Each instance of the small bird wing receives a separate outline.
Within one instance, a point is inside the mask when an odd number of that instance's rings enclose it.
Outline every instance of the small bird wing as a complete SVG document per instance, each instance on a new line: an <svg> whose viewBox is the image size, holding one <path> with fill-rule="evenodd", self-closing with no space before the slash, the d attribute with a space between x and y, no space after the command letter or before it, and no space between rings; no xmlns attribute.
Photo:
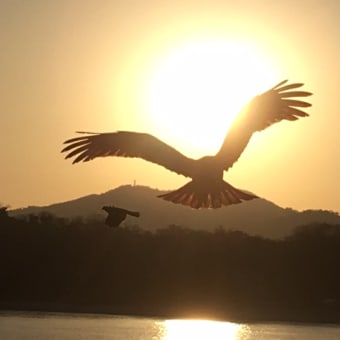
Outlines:
<svg viewBox="0 0 340 340"><path fill-rule="evenodd" d="M119 131L110 133L94 133L80 132L86 135L77 137L64 141L67 145L61 152L67 152L66 159L74 157L73 163L86 162L98 157L116 156L121 157L137 157L162 166L170 170L187 177L191 177L194 160L185 156L167 144L149 134L124 131Z"/></svg>
<svg viewBox="0 0 340 340"><path fill-rule="evenodd" d="M296 89L304 85L301 83L296 83L285 85L287 80L281 82L271 89L252 99L248 105L241 111L235 119L230 128L219 151L216 155L224 166L225 170L229 169L238 159L245 148L254 132L260 131L273 124L285 120L296 120L301 117L305 117L309 115L300 108L311 107L310 103L300 100L300 97L311 96L310 92L301 91ZM299 99L291 99L297 97Z"/></svg>

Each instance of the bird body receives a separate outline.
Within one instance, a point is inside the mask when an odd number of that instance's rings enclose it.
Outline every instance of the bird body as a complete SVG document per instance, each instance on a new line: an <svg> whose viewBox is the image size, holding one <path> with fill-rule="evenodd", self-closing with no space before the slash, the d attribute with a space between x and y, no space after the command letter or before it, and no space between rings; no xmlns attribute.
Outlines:
<svg viewBox="0 0 340 340"><path fill-rule="evenodd" d="M191 206L193 208L217 208L223 205L227 205L239 203L245 200L250 200L257 197L257 196L240 190L235 188L223 180L223 165L217 157L213 156L206 156L194 161L195 165L192 171L192 181L177 190L158 196L174 203L180 203Z"/></svg>
<svg viewBox="0 0 340 340"><path fill-rule="evenodd" d="M98 157L112 156L129 157L138 157L162 166L181 175L193 179L188 183L174 191L158 196L166 200L196 208L218 208L257 198L254 194L239 190L223 180L223 173L229 169L236 162L247 145L253 133L262 130L275 123L284 120L296 120L300 117L305 117L309 115L299 108L310 107L311 103L291 98L310 96L310 92L292 90L300 87L304 84L296 83L286 85L286 80L251 100L249 104L242 109L232 124L225 138L219 151L213 156L206 156L196 160L185 156L175 149L153 136L145 133L122 131L107 133L87 133L83 136L70 139L65 141L66 146L61 152L68 152L66 158L76 157L72 163L85 162Z"/></svg>
<svg viewBox="0 0 340 340"><path fill-rule="evenodd" d="M105 224L106 224L111 227L117 227L125 220L127 215L130 215L135 217L139 217L140 213L139 212L131 211L113 206L103 206L102 209L106 211L108 214L107 219L106 217Z"/></svg>

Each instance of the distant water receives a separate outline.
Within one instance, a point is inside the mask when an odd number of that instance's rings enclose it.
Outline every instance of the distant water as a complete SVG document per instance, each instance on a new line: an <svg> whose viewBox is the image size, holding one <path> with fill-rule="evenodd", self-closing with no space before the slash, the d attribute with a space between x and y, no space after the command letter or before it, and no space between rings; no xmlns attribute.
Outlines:
<svg viewBox="0 0 340 340"><path fill-rule="evenodd" d="M243 324L202 320L169 320L88 314L41 313L21 312L1 312L0 317L0 339L5 340L91 340L178 340L247 340L251 339L260 340L279 340L283 339L310 340L319 339L336 340L340 339L340 325L325 325L270 323L256 324Z"/></svg>

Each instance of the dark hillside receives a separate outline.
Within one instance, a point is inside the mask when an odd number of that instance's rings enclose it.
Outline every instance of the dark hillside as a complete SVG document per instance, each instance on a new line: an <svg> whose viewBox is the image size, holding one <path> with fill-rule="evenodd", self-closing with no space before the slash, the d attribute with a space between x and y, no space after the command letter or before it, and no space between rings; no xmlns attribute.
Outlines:
<svg viewBox="0 0 340 340"><path fill-rule="evenodd" d="M165 228L171 225L178 225L196 230L207 230L212 231L221 226L228 230L239 230L251 235L257 235L269 238L282 238L290 234L295 226L312 223L319 223L340 224L340 216L336 213L328 211L312 210L301 212L291 209L284 209L264 199L258 199L231 206L213 210L197 210L167 202L156 197L164 191L161 191L142 186L123 186L99 195L90 195L77 199L44 207L32 207L10 211L11 216L17 216L21 214L36 214L42 211L47 211L57 216L64 217L75 217L96 218L104 221L106 213L101 209L103 205L114 205L141 212L141 217L137 220L129 216L124 225L138 224L141 228L152 231L161 228Z"/></svg>

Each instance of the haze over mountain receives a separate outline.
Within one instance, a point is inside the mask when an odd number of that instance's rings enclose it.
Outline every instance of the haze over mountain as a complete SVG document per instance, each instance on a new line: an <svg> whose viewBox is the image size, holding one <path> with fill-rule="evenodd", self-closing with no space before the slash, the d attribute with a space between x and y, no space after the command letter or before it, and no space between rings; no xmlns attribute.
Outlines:
<svg viewBox="0 0 340 340"><path fill-rule="evenodd" d="M101 208L105 205L113 205L140 212L142 217L136 219L129 216L121 226L136 225L151 231L171 225L176 225L187 228L209 230L213 231L217 228L222 227L226 230L237 230L245 232L250 235L257 235L270 238L281 238L290 234L296 226L314 223L340 224L340 217L338 213L324 210L308 210L300 212L289 208L282 208L264 199L258 199L218 209L207 209L197 210L167 202L157 197L162 191L143 186L124 185L104 193L85 196L77 199L41 207L34 206L10 211L11 216L35 214L45 211L57 216L71 218L75 217L94 218L102 219L104 228L104 220L107 214Z"/></svg>

